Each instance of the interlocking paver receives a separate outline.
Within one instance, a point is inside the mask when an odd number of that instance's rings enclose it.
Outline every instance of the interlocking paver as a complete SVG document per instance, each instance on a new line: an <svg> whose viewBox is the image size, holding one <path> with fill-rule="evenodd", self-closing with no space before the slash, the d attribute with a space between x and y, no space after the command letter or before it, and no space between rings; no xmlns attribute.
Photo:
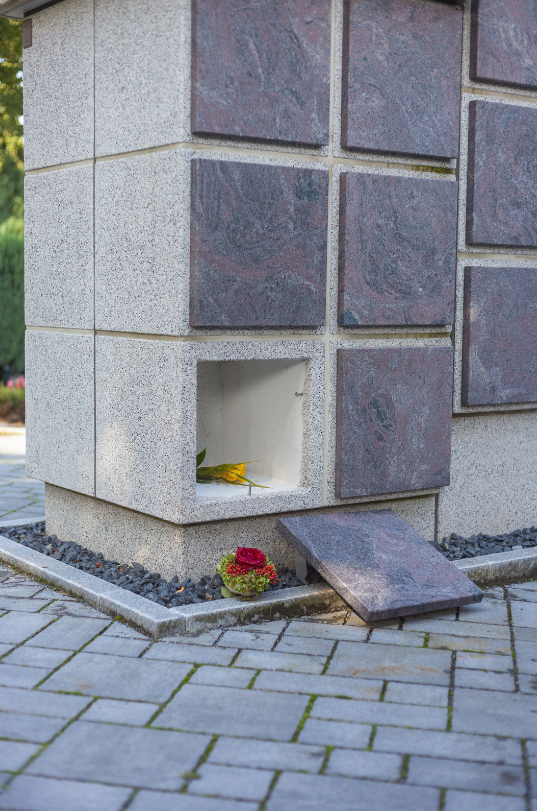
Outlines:
<svg viewBox="0 0 537 811"><path fill-rule="evenodd" d="M96 724L77 720L29 765L28 773L42 776L94 781L96 774L103 783L175 790L179 789L184 783L181 773L192 771L210 741L208 736L125 726Z"/></svg>
<svg viewBox="0 0 537 811"><path fill-rule="evenodd" d="M438 811L439 793L437 789L411 787L403 785L383 784L368 780L355 780L325 776L283 773L278 781L266 807L267 811L325 811L330 808L340 811L372 811L372 809L387 809L393 811Z"/></svg>
<svg viewBox="0 0 537 811"><path fill-rule="evenodd" d="M283 653L279 652L242 650L235 663L237 667L241 667L268 670L277 670L298 672L314 674L321 674L327 660L327 656L319 656L296 653Z"/></svg>
<svg viewBox="0 0 537 811"><path fill-rule="evenodd" d="M370 643L381 644L390 644L414 647L423 647L425 635L425 632L403 633L398 630L388 629L375 629L370 639Z"/></svg>
<svg viewBox="0 0 537 811"><path fill-rule="evenodd" d="M461 607L459 613L459 622L465 622L504 625L507 621L507 607L505 602L484 598L482 602Z"/></svg>
<svg viewBox="0 0 537 811"><path fill-rule="evenodd" d="M429 706L448 707L448 692L447 688L433 686L431 685L415 685L410 683L398 682L390 682L387 687L384 698L384 702L392 702L404 704L429 705Z"/></svg>
<svg viewBox="0 0 537 811"><path fill-rule="evenodd" d="M23 666L6 664L0 663L0 685L4 686L13 687L30 688L34 687L47 676L50 671L45 669Z"/></svg>
<svg viewBox="0 0 537 811"><path fill-rule="evenodd" d="M190 684L195 684L246 688L250 683L256 674L249 669L234 668L206 665L199 667L189 681Z"/></svg>
<svg viewBox="0 0 537 811"><path fill-rule="evenodd" d="M139 632L127 625L125 625L115 620L103 633L102 636L109 636L125 638L142 639L149 639L149 637Z"/></svg>
<svg viewBox="0 0 537 811"><path fill-rule="evenodd" d="M519 626L528 628L537 629L537 603L511 602L511 608L512 620L515 627Z"/></svg>
<svg viewBox="0 0 537 811"><path fill-rule="evenodd" d="M90 703L90 699L85 697L70 695L49 694L15 688L0 687L0 711L17 712L36 715L69 719L74 717L84 709Z"/></svg>
<svg viewBox="0 0 537 811"><path fill-rule="evenodd" d="M325 675L319 676L307 674L276 672L269 672L265 671L260 673L253 686L253 690L267 690L284 692L303 693L349 698L376 700L380 698L383 682L379 680L357 679Z"/></svg>
<svg viewBox="0 0 537 811"><path fill-rule="evenodd" d="M3 740L0 740L0 771L6 771L15 772L22 768L25 763L31 757L39 750L40 746L30 743L26 743Z"/></svg>
<svg viewBox="0 0 537 811"><path fill-rule="evenodd" d="M292 621L284 636L314 637L335 640L365 642L368 635L369 629L366 625L358 626L353 626L315 622Z"/></svg>
<svg viewBox="0 0 537 811"><path fill-rule="evenodd" d="M30 598L37 594L42 588L40 584L31 584L29 585L0 585L0 599L7 597L11 597Z"/></svg>
<svg viewBox="0 0 537 811"><path fill-rule="evenodd" d="M205 664L222 665L229 665L237 653L237 649L202 646L196 646L192 644L185 645L157 642L150 647L148 651L144 654L144 660L156 660Z"/></svg>
<svg viewBox="0 0 537 811"><path fill-rule="evenodd" d="M447 710L439 708L398 704L382 702L357 701L334 698L320 697L315 702L310 712L311 717L329 720L335 720L359 723L382 724L397 726L414 727L422 729L445 729L447 721Z"/></svg>
<svg viewBox="0 0 537 811"><path fill-rule="evenodd" d="M401 772L403 760L402 756L381 753L353 751L346 749L336 749L331 754L325 774L338 775L357 778L366 778L391 781L398 779Z"/></svg>
<svg viewBox="0 0 537 811"><path fill-rule="evenodd" d="M181 794L163 793L152 791L142 791L137 794L128 811L257 811L260 803L244 801L238 802L221 798L198 797L191 795Z"/></svg>
<svg viewBox="0 0 537 811"><path fill-rule="evenodd" d="M322 765L325 755L325 747L318 745L310 746L299 743L284 743L280 742L248 740L228 737L220 737L210 754L207 762L219 764L271 770L318 772Z"/></svg>
<svg viewBox="0 0 537 811"><path fill-rule="evenodd" d="M13 650L10 654L3 659L3 664L22 665L52 670L58 667L65 662L68 658L72 656L72 652L53 649L41 648L32 646L30 642Z"/></svg>
<svg viewBox="0 0 537 811"><path fill-rule="evenodd" d="M0 797L0 807L14 811L65 811L76 808L76 811L119 811L130 796L131 788L106 786L95 783L82 783L69 780L59 780L21 775L14 780Z"/></svg>
<svg viewBox="0 0 537 811"><path fill-rule="evenodd" d="M537 675L533 675L520 674L519 678L520 692L535 695L537 694Z"/></svg>
<svg viewBox="0 0 537 811"><path fill-rule="evenodd" d="M0 712L0 738L5 738L35 743L46 743L66 724L66 719L51 718L42 716L34 716L12 712Z"/></svg>
<svg viewBox="0 0 537 811"><path fill-rule="evenodd" d="M503 796L496 796L489 794L479 794L474 792L452 791L448 791L446 795L444 811L526 811L526 806L525 802L522 798Z"/></svg>
<svg viewBox="0 0 537 811"><path fill-rule="evenodd" d="M46 629L34 637L32 644L36 646L72 650L77 650L106 628L109 622L97 619L79 618L65 616L55 621ZM47 615L46 620L49 621L53 618Z"/></svg>
<svg viewBox="0 0 537 811"><path fill-rule="evenodd" d="M234 736L289 741L297 728L308 703L307 696L291 694L267 693L260 700L260 695L254 691L241 691L234 688L203 686L186 684L175 696L153 723L153 726L219 734L228 734L232 728Z"/></svg>
<svg viewBox="0 0 537 811"><path fill-rule="evenodd" d="M110 699L99 699L89 707L83 716L83 721L90 721L106 723L124 724L138 726L143 726L148 723L150 719L158 709L158 705L141 702L136 702L122 701Z"/></svg>
<svg viewBox="0 0 537 811"><path fill-rule="evenodd" d="M458 636L434 633L429 635L428 644L428 648L435 649L443 649L455 651L471 651L483 653L494 653L511 655L511 639L490 639L482 637L462 636Z"/></svg>
<svg viewBox="0 0 537 811"><path fill-rule="evenodd" d="M18 597L6 597L0 594L0 611L21 611L34 613L44 609L50 601L46 600ZM52 621L53 617L48 620Z"/></svg>
<svg viewBox="0 0 537 811"><path fill-rule="evenodd" d="M415 631L420 630L432 634L452 635L457 637L466 636L489 639L510 640L510 631L506 620L504 625L487 624L483 623L466 621L462 623L459 621L437 621L429 619L422 619L420 616L416 617L405 618L404 631L409 630Z"/></svg>
<svg viewBox="0 0 537 811"><path fill-rule="evenodd" d="M12 612L0 617L0 642L5 643L19 644L40 631L53 621L52 617L23 612Z"/></svg>
<svg viewBox="0 0 537 811"><path fill-rule="evenodd" d="M277 634L271 634L266 632L258 633L251 631L234 631L226 631L218 643L219 646L240 649L244 648L256 650L270 650L278 638Z"/></svg>
<svg viewBox="0 0 537 811"><path fill-rule="evenodd" d="M315 718L308 718L305 723L299 735L299 742L309 744L321 744L325 746L334 746L355 749L366 749L369 744L372 729L371 725L320 720Z"/></svg>
<svg viewBox="0 0 537 811"><path fill-rule="evenodd" d="M453 720L453 727L454 731L523 738L537 740L537 696L533 696L490 691L477 691L463 688L455 689Z"/></svg>
<svg viewBox="0 0 537 811"><path fill-rule="evenodd" d="M108 654L120 656L136 658L142 654L149 644L149 640L141 640L126 638L115 638L99 636L90 642L84 650L87 653L93 653Z"/></svg>
<svg viewBox="0 0 537 811"><path fill-rule="evenodd" d="M234 767L210 764L204 764L198 771L201 778L190 782L188 789L189 794L209 795L242 800L262 800L266 794L274 775L272 771L258 769L254 770Z"/></svg>
<svg viewBox="0 0 537 811"><path fill-rule="evenodd" d="M490 736L427 731L387 727L378 727L374 741L373 750L450 759L522 766L522 752L518 741L501 739Z"/></svg>
<svg viewBox="0 0 537 811"><path fill-rule="evenodd" d="M3 656L10 651L14 649L14 645L8 644L0 643L0 656Z"/></svg>
<svg viewBox="0 0 537 811"><path fill-rule="evenodd" d="M457 668L455 674L455 686L462 687L486 690L497 690L509 692L513 692L515 688L513 675L506 673L497 673L488 671L471 669L467 670Z"/></svg>
<svg viewBox="0 0 537 811"><path fill-rule="evenodd" d="M451 787L457 789L495 793L502 793L523 796L525 792L524 768L506 765L499 767L495 765L438 759L427 757L411 757L407 781L408 783L441 788Z"/></svg>
<svg viewBox="0 0 537 811"><path fill-rule="evenodd" d="M335 644L333 640L325 639L290 636L285 635L275 647L275 651L280 653L303 654L308 654L326 657L331 654Z"/></svg>
<svg viewBox="0 0 537 811"><path fill-rule="evenodd" d="M167 700L191 669L189 665L142 659L133 659L102 654L83 653L79 654L51 676L39 689L49 691L63 691L103 697L144 701L161 702Z"/></svg>
<svg viewBox="0 0 537 811"><path fill-rule="evenodd" d="M106 614L95 609L90 606L72 601L57 599L48 605L43 609L43 613L52 614L59 616L81 617L99 619L104 619L110 622L110 618ZM41 592L38 596L41 597Z"/></svg>
<svg viewBox="0 0 537 811"><path fill-rule="evenodd" d="M284 620L275 620L271 621L261 622L257 624L246 624L230 628L229 630L246 631L252 631L256 633L271 633L279 635L286 625L288 621Z"/></svg>
<svg viewBox="0 0 537 811"><path fill-rule="evenodd" d="M487 670L498 672L513 673L514 665L511 655L487 654L464 651L457 652L456 663L457 667L468 669Z"/></svg>
<svg viewBox="0 0 537 811"><path fill-rule="evenodd" d="M515 600L519 600L533 602L537 602L537 589L533 589L531 590L524 587L515 587L517 588L510 587L508 590L511 601Z"/></svg>
<svg viewBox="0 0 537 811"><path fill-rule="evenodd" d="M212 629L214 630L203 631L182 635L169 636L161 638L161 642L171 642L181 644L208 645L207 646L213 645L223 632L219 629Z"/></svg>
<svg viewBox="0 0 537 811"><path fill-rule="evenodd" d="M449 686L451 659L451 655L448 651L408 648L399 646L377 645L356 646L347 642L340 642L328 668L328 673L338 675L354 677L368 677Z"/></svg>

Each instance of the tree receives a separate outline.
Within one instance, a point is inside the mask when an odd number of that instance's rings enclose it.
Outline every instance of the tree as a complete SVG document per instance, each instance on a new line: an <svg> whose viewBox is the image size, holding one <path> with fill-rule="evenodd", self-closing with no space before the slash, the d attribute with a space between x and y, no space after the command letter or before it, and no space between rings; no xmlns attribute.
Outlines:
<svg viewBox="0 0 537 811"><path fill-rule="evenodd" d="M0 223L11 216L21 217L23 213L23 144L22 137L23 129L21 121L22 113L22 40L20 23L0 17Z"/></svg>

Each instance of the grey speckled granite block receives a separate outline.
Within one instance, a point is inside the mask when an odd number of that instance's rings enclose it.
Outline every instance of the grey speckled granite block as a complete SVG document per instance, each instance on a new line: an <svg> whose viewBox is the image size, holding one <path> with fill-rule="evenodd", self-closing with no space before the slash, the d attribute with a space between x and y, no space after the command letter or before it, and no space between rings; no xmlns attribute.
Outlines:
<svg viewBox="0 0 537 811"><path fill-rule="evenodd" d="M311 327L324 325L328 202L328 173L322 170L196 159L192 164L191 273L190 324L196 327Z"/></svg>
<svg viewBox="0 0 537 811"><path fill-rule="evenodd" d="M537 402L537 269L529 268L467 267L465 271L464 296L464 317L462 359L462 403L467 406L506 403Z"/></svg>
<svg viewBox="0 0 537 811"><path fill-rule="evenodd" d="M530 247L537 247L537 220L535 213L537 206L537 109L485 101L471 101L469 107L469 138L467 204L467 243L472 244Z"/></svg>
<svg viewBox="0 0 537 811"><path fill-rule="evenodd" d="M537 18L535 0L511 0L507 3L502 0L472 0L470 77L475 80L537 89L537 52L535 45L537 38Z"/></svg>
<svg viewBox="0 0 537 811"><path fill-rule="evenodd" d="M391 509L325 516L303 516L279 519L278 527L287 540L313 565L341 596L366 622L448 608L481 601L483 592L398 516Z"/></svg>
<svg viewBox="0 0 537 811"><path fill-rule="evenodd" d="M93 53L93 0L65 0L35 14L32 19L32 46L24 50L24 109L25 169L31 169L86 159L93 157L94 136L93 121L94 114L93 81L94 58Z"/></svg>
<svg viewBox="0 0 537 811"><path fill-rule="evenodd" d="M88 495L94 495L94 335L38 331L26 331L26 384L27 472L29 476Z"/></svg>
<svg viewBox="0 0 537 811"><path fill-rule="evenodd" d="M266 0L262 2L245 3L240 0L196 0L193 5L192 82L192 129L194 133L309 144L327 144L329 131L330 77L330 36L331 0Z"/></svg>
<svg viewBox="0 0 537 811"><path fill-rule="evenodd" d="M339 313L338 322L341 326L453 324L456 252L457 184L452 182L382 175L371 175L357 172L343 174L341 178L339 283Z"/></svg>
<svg viewBox="0 0 537 811"><path fill-rule="evenodd" d="M449 485L451 421L452 371L453 352L451 347L386 348L377 349L338 349L336 425L336 495L343 498L409 491Z"/></svg>
<svg viewBox="0 0 537 811"><path fill-rule="evenodd" d="M342 145L349 148L446 158L456 157L458 152L462 35L462 14L460 8L414 0L349 0L345 7L342 104Z"/></svg>
<svg viewBox="0 0 537 811"><path fill-rule="evenodd" d="M77 168L43 173L25 178L25 301L26 323L30 325L87 329L92 329L94 324L93 224L93 166L83 166Z"/></svg>

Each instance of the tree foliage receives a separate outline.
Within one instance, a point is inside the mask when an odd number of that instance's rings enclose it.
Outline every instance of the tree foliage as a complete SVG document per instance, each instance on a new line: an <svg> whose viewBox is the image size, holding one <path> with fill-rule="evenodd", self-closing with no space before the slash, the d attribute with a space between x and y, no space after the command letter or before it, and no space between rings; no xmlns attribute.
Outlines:
<svg viewBox="0 0 537 811"><path fill-rule="evenodd" d="M15 21L0 17L0 223L11 216L21 217L23 213L23 144L22 137L23 129L21 121L22 113L22 48L21 25Z"/></svg>
<svg viewBox="0 0 537 811"><path fill-rule="evenodd" d="M0 227L0 373L3 367L8 367L12 370L20 371L24 370L24 249L23 222L20 218L10 217Z"/></svg>

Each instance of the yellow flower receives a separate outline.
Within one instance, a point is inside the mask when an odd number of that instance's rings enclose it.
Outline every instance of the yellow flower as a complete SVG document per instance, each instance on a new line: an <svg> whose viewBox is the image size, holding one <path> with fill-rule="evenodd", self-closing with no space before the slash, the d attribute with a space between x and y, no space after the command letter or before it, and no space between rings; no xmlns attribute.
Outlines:
<svg viewBox="0 0 537 811"><path fill-rule="evenodd" d="M223 470L219 477L229 482L244 481L245 477L245 471L246 463L242 461L242 463L234 465L233 464L225 465L225 470Z"/></svg>

